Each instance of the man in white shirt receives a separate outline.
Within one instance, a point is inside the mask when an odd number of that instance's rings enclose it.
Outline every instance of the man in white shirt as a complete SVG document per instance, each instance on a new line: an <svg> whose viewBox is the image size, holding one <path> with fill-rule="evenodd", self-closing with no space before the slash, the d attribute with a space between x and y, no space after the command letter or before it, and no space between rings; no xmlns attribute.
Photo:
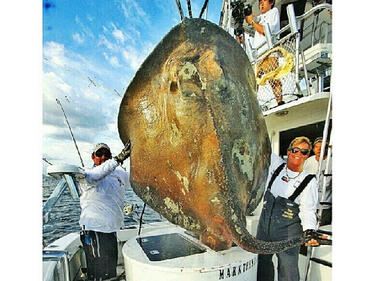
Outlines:
<svg viewBox="0 0 375 281"><path fill-rule="evenodd" d="M271 34L276 34L280 29L280 16L278 10L274 5L275 0L259 0L259 8L261 13L255 21L253 14L245 16L245 19L248 24L251 24L255 31L254 37L252 41L252 47L256 50L254 55L255 57L259 56L268 50L268 46L266 42L265 32L264 31L265 25L269 26ZM279 67L278 58L271 55L262 60L256 67L256 76L259 77L276 69ZM282 100L282 82L278 79L269 79L268 81L271 86L277 102L279 106L284 103Z"/></svg>
<svg viewBox="0 0 375 281"><path fill-rule="evenodd" d="M311 143L309 139L305 137L297 137L291 142L287 151L287 162L275 154L271 154L271 162L263 202L263 207L259 221L257 232L257 238L269 242L289 239L304 236L307 242L305 246L318 246L318 235L315 230L317 226L316 213L316 206L318 199L317 183L315 177L303 171L303 165L309 154L311 149ZM278 259L278 281L299 281L298 260L300 247L295 247L276 254ZM258 276L257 280L266 281L274 281L274 266L272 260L272 255L258 255Z"/></svg>
<svg viewBox="0 0 375 281"><path fill-rule="evenodd" d="M95 146L92 155L92 159L95 165L91 168L82 168L85 178L80 180L80 186L82 193L80 197L81 210L80 220L81 232L80 237L86 257L87 267L87 274L88 280L109 280L116 277L116 271L118 251L116 231L120 229L124 224L123 212L125 192L125 186L129 185L129 173L124 170L120 165L130 154L130 141L118 156L113 158L109 147L104 143L100 143Z"/></svg>
<svg viewBox="0 0 375 281"><path fill-rule="evenodd" d="M319 176L319 181L318 194L319 202L322 202L322 214L320 220L320 226L331 224L332 218L332 175L331 177L332 171L332 158L329 163L327 171L326 189L323 199L323 178L326 171L327 163L326 159L327 155L327 149L323 157L321 172ZM313 151L315 154L307 159L304 165L304 169L307 173L314 174L318 177L319 160L320 158L322 142L322 137L319 137L314 140L313 147Z"/></svg>
<svg viewBox="0 0 375 281"><path fill-rule="evenodd" d="M274 5L274 0L259 0L259 8L261 13L255 21L253 14L244 17L247 23L252 25L255 30L254 38L252 44L254 49L261 48L257 50L257 55L261 55L263 53L268 50L268 46L266 40L264 29L264 25L268 24L271 34L277 33L280 29L280 16L278 10Z"/></svg>

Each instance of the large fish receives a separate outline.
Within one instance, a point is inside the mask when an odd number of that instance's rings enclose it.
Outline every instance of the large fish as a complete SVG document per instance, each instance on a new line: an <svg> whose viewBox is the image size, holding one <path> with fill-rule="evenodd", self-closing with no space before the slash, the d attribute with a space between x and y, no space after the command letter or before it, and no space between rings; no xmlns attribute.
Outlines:
<svg viewBox="0 0 375 281"><path fill-rule="evenodd" d="M217 25L201 19L186 19L181 23L174 27L155 48L141 66L128 87L122 101L118 118L118 126L120 137L123 143L131 139L131 184L136 194L155 210L170 221L198 234L202 242L215 250L229 249L233 242L246 250L257 253L272 253L279 252L300 243L299 239L271 243L257 240L247 231L245 214L254 210L261 200L267 175L270 158L270 144L264 120L255 95L255 77L247 56L241 47L230 35Z"/></svg>

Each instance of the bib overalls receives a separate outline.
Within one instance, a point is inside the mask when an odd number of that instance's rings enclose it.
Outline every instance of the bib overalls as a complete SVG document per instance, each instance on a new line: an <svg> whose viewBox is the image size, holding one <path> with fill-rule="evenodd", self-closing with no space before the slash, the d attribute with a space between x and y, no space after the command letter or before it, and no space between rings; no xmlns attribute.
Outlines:
<svg viewBox="0 0 375 281"><path fill-rule="evenodd" d="M299 217L299 205L293 201L301 193L313 176L308 174L291 196L288 198L278 196L275 198L270 191L272 184L286 163L282 163L275 171L271 178L264 196L263 207L259 221L257 232L257 238L268 242L285 240L302 236L302 228L301 221ZM278 259L278 281L299 281L298 258L300 247L298 246L276 254ZM274 266L272 260L272 255L264 255L258 254L258 268L257 281L274 281Z"/></svg>

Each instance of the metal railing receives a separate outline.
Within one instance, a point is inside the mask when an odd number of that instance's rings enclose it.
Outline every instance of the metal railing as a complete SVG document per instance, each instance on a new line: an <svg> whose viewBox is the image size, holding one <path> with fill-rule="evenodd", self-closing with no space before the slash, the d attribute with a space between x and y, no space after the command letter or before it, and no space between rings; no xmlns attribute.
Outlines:
<svg viewBox="0 0 375 281"><path fill-rule="evenodd" d="M293 4L287 5L288 24L283 27L275 34L271 34L267 25L264 27L266 40L263 44L255 49L251 45L250 40L246 39L249 34L245 31L245 41L243 46L253 66L258 86L257 93L258 100L263 112L280 104L286 103L297 99L303 96L308 96L312 94L310 87L317 80L317 89L313 92L322 92L324 89L324 79L330 75L330 65L327 65L325 69L317 71L307 69L304 51L313 46L317 42L316 37L317 33L319 38L323 38L322 43L327 43L329 35L331 31L331 26L328 22L324 21L318 25L318 19L319 15L323 10L332 11L332 5L328 4L319 4L300 16L295 16L294 11ZM222 10L219 24L234 37L232 25L232 21L230 1L223 1ZM268 50L258 55L256 50L263 49L266 44ZM277 39L284 33L289 33L278 40ZM310 20L311 24L307 25Z"/></svg>
<svg viewBox="0 0 375 281"><path fill-rule="evenodd" d="M69 254L67 251L55 250L43 250L43 261L56 261L56 262L61 264L61 267L56 266L54 274L58 281L70 281L69 259Z"/></svg>

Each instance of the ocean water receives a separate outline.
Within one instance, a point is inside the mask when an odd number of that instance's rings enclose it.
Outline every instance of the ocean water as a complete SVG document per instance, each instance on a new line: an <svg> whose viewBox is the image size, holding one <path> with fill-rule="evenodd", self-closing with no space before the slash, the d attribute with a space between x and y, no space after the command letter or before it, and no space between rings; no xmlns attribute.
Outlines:
<svg viewBox="0 0 375 281"><path fill-rule="evenodd" d="M79 223L80 210L81 212L79 199L73 199L71 196L68 188L66 188L60 198L60 199L52 209L48 223L43 225L43 241L46 246L59 238L71 232L78 232L80 229ZM134 204L138 206L132 214L135 218L139 218L143 208L143 202L134 192L131 188L127 188L125 192L125 204ZM59 181L49 176L43 176L43 206L58 183ZM165 220L165 219L147 205L143 217L143 223L155 222ZM124 221L125 225L132 225L137 224L135 220L125 215L124 216Z"/></svg>

